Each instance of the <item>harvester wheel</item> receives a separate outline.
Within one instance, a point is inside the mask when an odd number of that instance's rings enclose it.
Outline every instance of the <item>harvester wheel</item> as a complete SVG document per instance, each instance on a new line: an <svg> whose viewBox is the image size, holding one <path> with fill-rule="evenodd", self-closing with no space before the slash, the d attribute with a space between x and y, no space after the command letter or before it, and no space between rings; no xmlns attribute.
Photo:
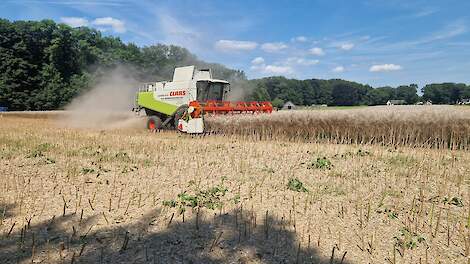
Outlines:
<svg viewBox="0 0 470 264"><path fill-rule="evenodd" d="M176 128L178 127L179 119L181 119L185 112L187 111L188 107L187 105L181 105L176 111L174 115L174 127Z"/></svg>
<svg viewBox="0 0 470 264"><path fill-rule="evenodd" d="M157 130L162 129L162 120L157 116L149 116L147 122L147 128L150 130Z"/></svg>

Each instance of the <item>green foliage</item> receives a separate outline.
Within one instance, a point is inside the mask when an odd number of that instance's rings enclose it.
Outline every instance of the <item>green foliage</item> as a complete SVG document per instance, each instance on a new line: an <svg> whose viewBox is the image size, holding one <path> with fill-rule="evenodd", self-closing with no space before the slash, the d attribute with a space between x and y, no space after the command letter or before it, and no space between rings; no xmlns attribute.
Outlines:
<svg viewBox="0 0 470 264"><path fill-rule="evenodd" d="M234 204L236 204L240 203L240 197L241 199L240 194L238 194L234 196L233 200Z"/></svg>
<svg viewBox="0 0 470 264"><path fill-rule="evenodd" d="M121 171L121 173L125 174L131 172L137 171L138 169L138 167L134 165L130 166L127 166L127 165L123 167Z"/></svg>
<svg viewBox="0 0 470 264"><path fill-rule="evenodd" d="M368 85L338 79L326 80L311 79L309 80L301 80L289 79L282 77L269 77L261 79L249 81L256 83L255 88L252 93L252 99L257 100L271 100L274 106L278 106L283 102L291 101L295 104L308 106L313 105L348 106L369 105L382 105L386 104L388 100L405 100L407 104L413 104L419 101L419 97L417 94L417 85L413 84L406 86L399 86L398 88L386 87L377 88L375 89Z"/></svg>
<svg viewBox="0 0 470 264"><path fill-rule="evenodd" d="M269 100L273 102L273 105L278 106L282 102L292 101L295 105L304 105L308 106L313 105L346 106L369 105L384 105L390 100L403 100L408 104L414 104L421 100L417 93L418 87L416 84L402 85L396 88L390 87L385 87L373 88L370 86L338 79L326 80L311 79L309 80L301 80L289 79L282 77L268 77L257 80L249 81L255 83L255 87L252 93L252 99L257 100ZM463 84L446 83L426 85L422 90L424 102L429 100L437 104L455 104L463 99L470 98L470 86Z"/></svg>
<svg viewBox="0 0 470 264"><path fill-rule="evenodd" d="M442 83L440 84L431 84L427 85L422 88L423 100L428 101L432 101L433 104L453 104L457 103L463 99L470 99L470 86L460 83Z"/></svg>
<svg viewBox="0 0 470 264"><path fill-rule="evenodd" d="M95 172L96 171L92 168L89 168L85 167L81 169L81 173L84 174L90 174Z"/></svg>
<svg viewBox="0 0 470 264"><path fill-rule="evenodd" d="M146 167L150 167L154 164L153 163L150 159L144 159L143 162L143 166Z"/></svg>
<svg viewBox="0 0 470 264"><path fill-rule="evenodd" d="M403 249L412 249L410 250L417 248L421 243L425 242L425 238L419 234L416 233L408 230L407 228L402 228L400 229L400 233L399 235L394 237L395 239L395 245Z"/></svg>
<svg viewBox="0 0 470 264"><path fill-rule="evenodd" d="M0 18L0 106L8 107L9 110L48 110L61 108L70 102L74 97L90 88L97 79L105 72L119 65L125 65L131 68L135 69L134 78L142 82L155 81L159 79L170 79L175 66L190 65L195 65L201 68L211 68L215 78L225 79L231 81L247 80L243 71L230 70L219 64L212 64L201 61L184 48L159 44L141 48L132 43L124 44L119 38L104 36L97 30L84 27L72 28L63 24L58 24L51 20L33 21L18 21L12 22Z"/></svg>
<svg viewBox="0 0 470 264"><path fill-rule="evenodd" d="M369 90L367 94L369 105L384 105L390 100L395 99L395 89L391 87L380 87L375 89Z"/></svg>
<svg viewBox="0 0 470 264"><path fill-rule="evenodd" d="M174 208L175 207L178 205L176 201L174 200L164 200L162 204L165 206Z"/></svg>
<svg viewBox="0 0 470 264"><path fill-rule="evenodd" d="M349 82L341 80L335 80L332 85L332 91L333 105L342 106L348 106L368 104L367 99L367 94L368 90L372 89L372 87L352 82Z"/></svg>
<svg viewBox="0 0 470 264"><path fill-rule="evenodd" d="M387 216L391 219L398 219L398 213L393 211L389 211L391 212L388 212Z"/></svg>
<svg viewBox="0 0 470 264"><path fill-rule="evenodd" d="M371 155L371 153L369 151L360 149L355 153L359 156L363 156L362 157Z"/></svg>
<svg viewBox="0 0 470 264"><path fill-rule="evenodd" d="M459 207L463 207L464 205L461 198L457 197L454 197L450 198L446 197L443 199L443 203L446 204L448 204L453 205Z"/></svg>
<svg viewBox="0 0 470 264"><path fill-rule="evenodd" d="M328 158L324 157L319 157L308 166L309 169L315 168L318 169L328 169L328 170L332 169L333 165L331 161Z"/></svg>
<svg viewBox="0 0 470 264"><path fill-rule="evenodd" d="M298 192L309 192L309 190L305 187L304 186L302 182L296 178L291 178L288 183L287 185L289 190L295 191Z"/></svg>
<svg viewBox="0 0 470 264"><path fill-rule="evenodd" d="M414 104L418 102L419 98L418 94L417 96L417 91L418 87L416 84L412 84L408 86L400 86L396 88L395 93L396 94L394 99L399 100L403 100L408 104Z"/></svg>
<svg viewBox="0 0 470 264"><path fill-rule="evenodd" d="M357 156L361 157L370 156L371 154L370 152L366 150L359 149L355 152L353 152L349 151L344 153L339 153L332 156L334 158L345 158Z"/></svg>
<svg viewBox="0 0 470 264"><path fill-rule="evenodd" d="M44 143L37 145L30 153L27 157L28 158L33 158L42 157L44 156L44 152L48 151L51 147L52 149L52 144L48 143Z"/></svg>
<svg viewBox="0 0 470 264"><path fill-rule="evenodd" d="M416 163L416 159L414 157L400 154L398 154L388 158L388 163L389 163L391 167L406 167L410 166L415 163Z"/></svg>
<svg viewBox="0 0 470 264"><path fill-rule="evenodd" d="M396 88L390 87L382 87L368 90L367 95L367 105L384 105L390 100L404 100L406 104L414 104L418 102L420 98L417 94L418 85L414 84L409 85L403 85Z"/></svg>
<svg viewBox="0 0 470 264"><path fill-rule="evenodd" d="M131 160L131 159L127 153L128 152L119 152L115 154L115 155L116 160L123 162L130 162Z"/></svg>
<svg viewBox="0 0 470 264"><path fill-rule="evenodd" d="M382 203L376 211L377 213L381 213L385 214L388 218L393 220L398 219L398 213L395 211L391 209L386 207L382 209L381 206L383 205Z"/></svg>
<svg viewBox="0 0 470 264"><path fill-rule="evenodd" d="M275 98L272 102L272 105L277 108L278 108L278 109L283 107L284 103L285 103L284 100L283 100L279 98Z"/></svg>
<svg viewBox="0 0 470 264"><path fill-rule="evenodd" d="M223 204L223 200L222 199L229 190L223 186L223 182L222 184L203 190L196 190L196 192L192 194L185 191L185 192L178 194L176 200L167 200L163 201L163 205L169 207L178 208L181 214L183 212L188 208L202 208L213 209L211 210L222 208Z"/></svg>

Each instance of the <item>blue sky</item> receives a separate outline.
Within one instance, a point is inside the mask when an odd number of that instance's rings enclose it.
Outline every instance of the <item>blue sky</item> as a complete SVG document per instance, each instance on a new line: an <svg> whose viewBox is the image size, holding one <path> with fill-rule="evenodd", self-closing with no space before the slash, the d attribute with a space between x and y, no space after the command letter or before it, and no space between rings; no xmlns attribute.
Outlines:
<svg viewBox="0 0 470 264"><path fill-rule="evenodd" d="M176 44L187 48L203 60L225 64L230 67L244 70L249 78L277 75L300 79L313 78L341 78L377 86L417 83L421 86L427 83L448 81L470 83L470 0L342 0L278 1L252 1L248 0L230 1L202 0L197 1L101 0L2 0L0 4L0 17L12 20L37 20L49 18L75 26L85 25L97 28L107 34L118 36L125 42L133 42L142 46L157 43Z"/></svg>

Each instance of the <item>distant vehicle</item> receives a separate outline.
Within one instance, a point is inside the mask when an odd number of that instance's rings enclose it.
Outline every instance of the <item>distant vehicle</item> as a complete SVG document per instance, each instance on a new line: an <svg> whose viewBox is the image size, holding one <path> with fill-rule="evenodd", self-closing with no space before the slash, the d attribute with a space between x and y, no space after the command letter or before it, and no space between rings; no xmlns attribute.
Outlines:
<svg viewBox="0 0 470 264"><path fill-rule="evenodd" d="M8 109L9 108L0 106L0 112L6 112Z"/></svg>
<svg viewBox="0 0 470 264"><path fill-rule="evenodd" d="M390 105L405 105L406 103L406 101L404 100L390 100L385 104Z"/></svg>
<svg viewBox="0 0 470 264"><path fill-rule="evenodd" d="M470 105L470 99L463 99L459 102L458 103L458 104L463 105Z"/></svg>

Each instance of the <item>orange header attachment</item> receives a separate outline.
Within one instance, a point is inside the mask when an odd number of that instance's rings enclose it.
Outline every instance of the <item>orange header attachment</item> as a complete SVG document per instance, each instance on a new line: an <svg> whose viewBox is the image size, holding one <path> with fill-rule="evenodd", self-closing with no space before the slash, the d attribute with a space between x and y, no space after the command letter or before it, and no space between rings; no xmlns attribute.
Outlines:
<svg viewBox="0 0 470 264"><path fill-rule="evenodd" d="M256 113L270 113L274 110L271 102L255 102L257 101L249 102L245 102L237 101L239 102L223 101L207 101L205 102L193 101L189 103L189 106L193 106L195 108L194 115L200 116L202 113L219 114L225 114Z"/></svg>
<svg viewBox="0 0 470 264"><path fill-rule="evenodd" d="M189 107L194 107L194 111L191 113L191 117L194 118L198 118L202 115L203 111L203 109L201 105L200 105L198 101L192 101L189 103Z"/></svg>

